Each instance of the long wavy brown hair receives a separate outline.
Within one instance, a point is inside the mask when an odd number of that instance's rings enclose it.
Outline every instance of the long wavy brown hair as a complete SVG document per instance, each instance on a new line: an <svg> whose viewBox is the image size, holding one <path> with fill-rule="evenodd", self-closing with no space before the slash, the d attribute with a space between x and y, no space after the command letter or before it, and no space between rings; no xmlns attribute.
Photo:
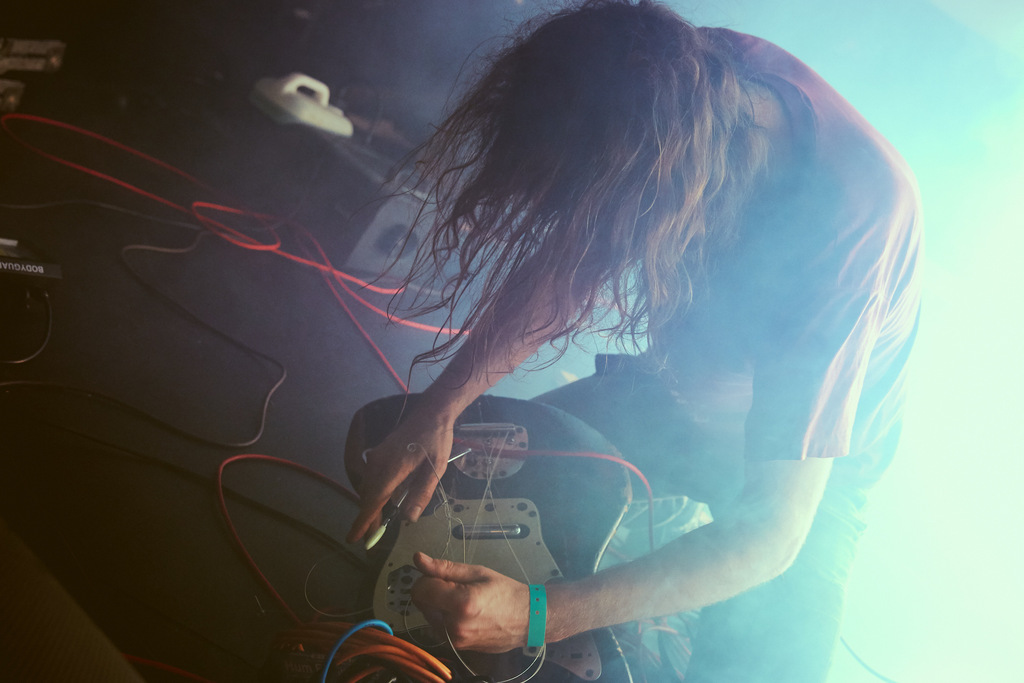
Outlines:
<svg viewBox="0 0 1024 683"><path fill-rule="evenodd" d="M542 341L571 340L582 330L608 331L622 340L646 340L655 357L665 341L657 335L663 324L690 302L713 254L728 247L734 236L737 217L765 161L767 146L765 132L756 125L748 84L728 45L715 40L714 33L695 27L661 4L644 0L588 0L528 23L486 67L423 148L419 171L429 185L432 208L421 216L433 223L428 237L418 248L409 283L430 274L447 273L433 302L417 302L420 311L448 310L451 320L460 305L468 306L461 325L488 345L542 331ZM448 358L462 339L441 339L416 361ZM541 321L528 309L544 303Z"/></svg>

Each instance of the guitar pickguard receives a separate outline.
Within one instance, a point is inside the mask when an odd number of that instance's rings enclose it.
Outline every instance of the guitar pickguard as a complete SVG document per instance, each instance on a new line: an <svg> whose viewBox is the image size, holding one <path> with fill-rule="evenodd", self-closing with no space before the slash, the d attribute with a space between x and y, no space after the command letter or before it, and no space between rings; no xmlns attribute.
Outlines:
<svg viewBox="0 0 1024 683"><path fill-rule="evenodd" d="M447 505L438 505L432 515L422 517L416 524L402 522L397 539L381 571L375 588L374 611L377 618L387 622L397 632L405 632L428 625L423 616L410 601L411 584L419 575L413 564L413 554L421 550L432 557L485 566L524 583L542 583L562 575L551 554L543 542L538 511L533 503L527 499L461 500L450 499Z"/></svg>
<svg viewBox="0 0 1024 683"><path fill-rule="evenodd" d="M452 497L447 503L425 512L416 524L394 522L369 558L379 569L373 595L374 614L412 642L424 642L415 631L428 625L411 600L412 587L419 575L412 558L417 550L439 558L485 566L524 583L547 583L553 579L577 580L593 573L632 499L627 470L622 465L588 457L556 457L560 455L615 454L614 447L589 425L544 403L483 395L462 413L455 429L452 462L441 477L438 487ZM535 675L534 682L555 683L601 680L610 683L632 683L629 667L612 631L600 629L547 645L539 672L529 667L538 651L525 649L494 656L464 652L469 667L497 680ZM345 448L346 471L357 488L366 465L362 453L383 441L423 396L414 394L391 396L368 403L354 415ZM436 643L439 652L449 654L443 636Z"/></svg>
<svg viewBox="0 0 1024 683"><path fill-rule="evenodd" d="M426 620L410 599L412 585L421 574L413 564L413 553L422 551L433 557L486 566L498 572L527 584L545 583L563 575L543 541L539 511L529 499L509 498L485 500L449 500L447 504L438 505L432 515L422 517L415 525L403 521L397 539L378 577L374 593L374 616L388 623L397 634L428 626ZM593 680L601 676L601 660L592 636L585 633L561 642L549 644L545 660L559 665L585 680ZM523 654L537 656L538 648L523 648Z"/></svg>

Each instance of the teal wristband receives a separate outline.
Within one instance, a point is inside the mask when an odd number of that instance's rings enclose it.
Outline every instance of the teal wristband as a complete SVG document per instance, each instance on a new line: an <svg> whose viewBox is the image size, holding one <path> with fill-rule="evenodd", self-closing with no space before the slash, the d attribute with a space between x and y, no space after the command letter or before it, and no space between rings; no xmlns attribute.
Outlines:
<svg viewBox="0 0 1024 683"><path fill-rule="evenodd" d="M543 646L545 642L547 602L545 585L532 583L529 587L530 609L529 614L527 648L538 648Z"/></svg>

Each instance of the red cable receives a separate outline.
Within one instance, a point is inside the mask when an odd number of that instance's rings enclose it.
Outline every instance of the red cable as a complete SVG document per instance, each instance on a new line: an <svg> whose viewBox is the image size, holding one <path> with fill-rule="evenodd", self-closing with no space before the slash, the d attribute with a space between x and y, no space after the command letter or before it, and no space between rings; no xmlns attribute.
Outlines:
<svg viewBox="0 0 1024 683"><path fill-rule="evenodd" d="M181 212L189 214L216 236L245 249L271 252L290 260L320 270L332 293L348 317L372 348L404 392L409 391L406 384L330 282L331 275L344 292L375 313L398 324L438 334L458 334L453 328L432 326L396 317L374 305L354 292L344 281L353 282L366 289L380 293L395 294L402 290L381 288L334 268L318 241L301 225L287 220L283 223L291 226L311 242L323 260L319 262L302 258L282 249L282 242L272 226L266 226L276 240L271 244L263 243L199 212L203 208L241 216L248 216L261 221L276 220L274 216L201 201L194 202L188 208L122 180L51 154L22 140L9 128L8 121L25 120L67 130L93 139L144 160L211 192L217 192L194 177L167 163L114 140L80 127L35 115L10 113L0 117L0 125L15 141L37 154L57 163L106 181ZM220 464L217 475L218 495L222 512L236 542L254 570L274 597L296 623L302 623L262 573L240 539L228 513L222 485L223 470L229 463L244 459L262 459L298 469L350 495L355 495L345 487L322 474L298 464L269 456L250 454L231 457ZM650 540L653 550L653 494L647 479L637 467L622 458L606 454L590 452L520 451L520 455L541 455L596 458L620 464L636 474L647 490L651 523Z"/></svg>
<svg viewBox="0 0 1024 683"><path fill-rule="evenodd" d="M63 129L98 140L105 144L138 157L185 179L209 191L215 191L211 187L194 177L169 164L135 149L129 146L84 128L56 120L35 115L20 113L9 113L0 118L0 125L17 141L30 149L59 163L64 164L91 174L93 170L71 164L72 163L49 154L25 142L19 138L11 131L6 122L10 120L26 120Z"/></svg>
<svg viewBox="0 0 1024 683"><path fill-rule="evenodd" d="M26 114L6 114L0 118L0 125L15 141L37 154L57 163L106 181L193 217L205 228L217 236L232 244L246 249L270 252L297 263L320 270L323 274L333 276L344 292L368 309L394 323L437 334L457 334L456 330L419 323L394 316L361 297L343 281L348 281L370 291L385 294L398 294L401 289L379 287L335 268L317 240L302 226L291 221L283 221L312 243L323 261L319 262L297 256L283 249L280 238L267 221L277 220L273 216L202 201L197 201L186 207L120 179L49 153L23 140L12 131L8 123L13 120L29 121L62 129L97 140L102 143L135 156L172 173L208 191L217 192L192 176L169 164L102 135L74 125L38 116ZM201 213L201 208L254 218L264 223L276 240L272 243L263 243ZM357 320L349 307L343 302L339 293L331 287L333 294L357 329L404 391L408 391L405 383L387 360L383 352Z"/></svg>
<svg viewBox="0 0 1024 683"><path fill-rule="evenodd" d="M276 590L260 569L243 543L229 514L223 484L223 473L227 466L235 462L246 460L259 460L288 467L304 473L328 485L358 503L358 496L345 486L325 475L303 465L276 457L258 454L242 454L227 458L219 465L216 476L216 484L219 504L222 514L234 541L247 560L251 568L257 575L273 597L295 623L299 625L303 623Z"/></svg>
<svg viewBox="0 0 1024 683"><path fill-rule="evenodd" d="M276 240L271 244L260 243L254 238L239 232L224 224L202 215L199 211L200 208L208 208L231 214L248 216L262 220L270 217L265 215L221 205L197 201L192 203L191 210L192 215L213 234L232 244L246 249L258 251L276 251L281 247L282 243L280 238L272 227L267 227Z"/></svg>
<svg viewBox="0 0 1024 683"><path fill-rule="evenodd" d="M378 636L371 642L365 642L369 634L356 634L349 640L350 650L345 652L344 660L363 654L389 654L388 662L418 680L440 683L451 679L451 674L440 661L413 645L388 635L383 644L377 642L384 636ZM289 467L315 478L354 500L358 500L357 496L346 487L327 476L300 464L271 456L256 454L243 454L230 457L221 462L217 470L216 483L220 509L235 543L265 587L296 625L302 629L304 624L262 572L241 540L228 511L223 483L223 474L228 465L245 460L257 460ZM435 664L444 675L440 676L431 671ZM301 638L302 630L293 634ZM361 643L357 650L350 649Z"/></svg>
<svg viewBox="0 0 1024 683"><path fill-rule="evenodd" d="M233 540L246 559L249 565L272 596L296 624L301 626L303 622L276 590L257 564L242 541L228 511L223 482L224 471L230 464L245 460L257 460L288 467L308 475L328 485L352 500L358 503L358 496L345 486L325 475L301 464L271 456L259 454L243 454L230 457L221 462L217 469L216 484L219 506ZM651 546L654 550L653 527L653 494L647 479L637 467L620 457L602 453L583 451L525 450L516 452L517 455L532 456L579 457L605 460L625 467L637 475L647 489L651 524L649 529Z"/></svg>
<svg viewBox="0 0 1024 683"><path fill-rule="evenodd" d="M34 115L9 113L0 117L0 124L12 139L37 154L57 163L112 183L130 191L163 204L180 212L192 215L202 222L212 220L198 214L197 208L207 208L272 221L278 218L274 216L201 201L192 202L191 207L186 207L117 178L51 154L25 141L14 133L8 125L9 120L25 120L63 129L95 139L116 149L129 153L183 178L203 189L218 195L218 191L185 172L169 164L135 149L89 130L67 123ZM359 278L327 266L326 270L331 270L338 276L371 291L384 294L399 294L402 288L386 288L376 286ZM325 269L323 265L296 257L284 251L280 255L308 266ZM254 240L249 244L233 242L239 246L251 248L258 244ZM250 240L251 238L222 226L228 232ZM224 234L211 230L217 235L231 242ZM430 328L433 332L444 331L437 328ZM295 227L301 227L293 223L287 222ZM310 240L316 240L309 234Z"/></svg>
<svg viewBox="0 0 1024 683"><path fill-rule="evenodd" d="M301 261L305 265L310 265L334 276L339 283L347 293L368 308L391 322L410 327L439 334L453 335L459 333L455 329L447 327L439 327L420 323L394 316L387 312L374 306L358 295L341 280L345 280L359 284L363 288L384 293L396 294L401 292L401 289L387 289L377 288L364 282L333 267L332 263L320 244L310 232L299 224L292 224L301 235L309 239L323 260L323 264L312 261ZM295 256L289 255L288 257L298 260Z"/></svg>
<svg viewBox="0 0 1024 683"><path fill-rule="evenodd" d="M213 190L194 177L156 158L152 157L119 142L83 128L48 118L27 114L9 113L0 117L0 126L17 142L32 151L52 161L114 184L180 211L187 213L188 209L157 195L144 190L119 179L51 154L22 140L8 126L9 120L24 120L64 129L74 133L95 139L107 145L140 158L183 178L206 190Z"/></svg>
<svg viewBox="0 0 1024 683"><path fill-rule="evenodd" d="M302 265L312 267L353 283L364 289L378 293L392 295L401 293L403 288L389 288L377 286L333 267L325 253L315 238L302 225L289 220L280 221L298 231L314 243L325 262L319 262L299 257L289 252L279 249L281 242L272 225L266 225L267 229L278 239L274 245L263 244L220 223L206 217L199 213L199 209L205 208L217 211L253 217L263 222L281 220L274 216L252 212L207 202L197 201L192 203L192 214L201 222L208 222L222 229L223 233L211 230L214 234L231 243L247 249L273 251L279 255ZM429 327L430 331L438 331L436 327ZM235 235L238 239L233 239L230 235Z"/></svg>
<svg viewBox="0 0 1024 683"><path fill-rule="evenodd" d="M371 347L386 369L392 376L403 392L407 394L410 388L390 362L379 346L372 341L369 333L362 325L335 287L328 273L325 271L321 273L326 285L351 322L365 340L369 341ZM336 278L337 284L358 299L345 285L341 280Z"/></svg>

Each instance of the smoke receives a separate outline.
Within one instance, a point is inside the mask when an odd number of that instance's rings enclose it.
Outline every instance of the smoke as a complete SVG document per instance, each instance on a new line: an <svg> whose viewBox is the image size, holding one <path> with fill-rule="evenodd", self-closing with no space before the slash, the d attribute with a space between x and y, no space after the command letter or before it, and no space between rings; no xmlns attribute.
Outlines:
<svg viewBox="0 0 1024 683"><path fill-rule="evenodd" d="M775 4L736 0L727 3L673 2L676 9L698 24L726 26L773 40L817 70L854 104L905 156L919 180L926 216L926 292L903 440L896 462L872 495L869 526L852 577L844 635L869 664L895 680L1018 680L1014 621L1024 610L1024 593L1017 587L1024 565L1017 540L1024 516L1017 489L1024 476L1019 449L1024 440L1019 397L1024 381L1019 259L1024 250L1024 210L1020 205L1024 176L1024 44L1024 4L910 0L833 3L793 0ZM558 366L522 380L546 389L562 382L565 363L575 363L568 375L590 373L584 362L571 354ZM830 683L866 681L866 672L843 650L838 651Z"/></svg>
<svg viewBox="0 0 1024 683"><path fill-rule="evenodd" d="M770 5L745 0L695 8L695 21L722 24L774 40L820 72L899 148L917 174L926 213L926 292L903 441L893 469L871 495L870 523L851 582L845 633L848 640L871 665L894 680L1018 680L1014 621L1024 608L1024 594L1017 586L1024 564L1016 541L1024 516L1017 489L1024 476L1018 447L1024 441L1019 394L1023 379L1019 260L1024 248L1024 215L1019 202L1024 179L1024 39L1024 7L1014 3L907 0L825 4L799 0ZM866 672L841 650L829 683L866 681Z"/></svg>

